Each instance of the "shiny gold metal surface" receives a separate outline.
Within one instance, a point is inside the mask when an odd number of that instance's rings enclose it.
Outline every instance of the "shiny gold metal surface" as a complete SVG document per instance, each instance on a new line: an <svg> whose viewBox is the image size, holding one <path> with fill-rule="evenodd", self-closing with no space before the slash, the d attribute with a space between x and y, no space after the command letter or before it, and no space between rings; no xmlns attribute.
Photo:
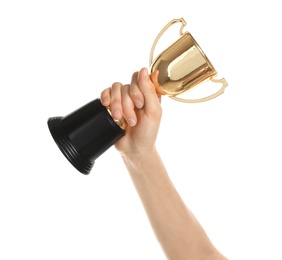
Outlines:
<svg viewBox="0 0 282 260"><path fill-rule="evenodd" d="M193 37L188 31L183 33L183 29L186 24L185 19L181 18L179 19L175 19L168 23L161 31L156 38L152 46L150 54L150 61L151 73L157 70L159 70L158 83L154 82L157 92L162 95L166 95L178 101L189 103L194 103L206 101L216 97L223 93L228 84L224 78L220 79L213 78L218 74L215 69ZM210 80L214 83L218 83L222 84L221 88L214 94L198 99L184 99L176 96L190 90L194 87L207 80ZM159 54L153 62L153 57L156 45L163 34L170 26L177 22L181 22L180 34L180 38Z"/></svg>

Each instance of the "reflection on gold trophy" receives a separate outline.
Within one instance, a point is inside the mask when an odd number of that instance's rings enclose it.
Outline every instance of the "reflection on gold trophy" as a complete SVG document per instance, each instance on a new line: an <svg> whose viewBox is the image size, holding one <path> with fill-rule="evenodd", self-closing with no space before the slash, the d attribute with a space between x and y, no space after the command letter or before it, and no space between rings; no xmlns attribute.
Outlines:
<svg viewBox="0 0 282 260"><path fill-rule="evenodd" d="M168 95L169 97L181 102L192 103L207 101L216 97L223 93L228 84L224 78L220 79L215 79L217 72L193 37L189 32L183 32L183 29L186 24L185 19L181 18L179 19L175 19L170 22L160 31L153 44L150 55L150 62L151 72L159 70L158 82L154 82L157 92L162 95ZM177 96L189 90L206 80L210 80L215 83L222 85L220 89L214 94L198 99L183 99ZM153 57L156 45L161 37L168 28L177 22L181 22L180 34L180 38L159 54L157 58L153 61Z"/></svg>
<svg viewBox="0 0 282 260"><path fill-rule="evenodd" d="M228 84L224 78L220 79L215 79L217 73L213 66L190 33L182 31L186 23L183 18L179 19L175 19L168 23L160 32L153 43L150 55L150 60L151 78L159 94L166 95L175 100L188 103L193 103L206 101L214 98L223 93ZM64 117L52 117L48 119L48 125L51 135L63 154L76 169L84 174L89 174L97 158L101 155L117 141L124 136L126 129L126 124L124 119L116 121L111 116L110 108L105 108L97 98L74 111ZM156 45L160 38L169 27L177 22L181 22L180 34L180 38L159 54L153 62L153 57ZM183 93L190 90L201 83L209 80L217 84L221 84L221 88L214 94L198 99L184 99L179 96ZM159 70L159 74L157 79L153 76L155 70Z"/></svg>

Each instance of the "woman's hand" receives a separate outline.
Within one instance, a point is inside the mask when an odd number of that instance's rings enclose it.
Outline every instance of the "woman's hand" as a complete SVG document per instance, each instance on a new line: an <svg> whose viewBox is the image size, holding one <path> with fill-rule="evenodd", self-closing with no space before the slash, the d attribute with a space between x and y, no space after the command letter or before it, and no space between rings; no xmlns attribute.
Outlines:
<svg viewBox="0 0 282 260"><path fill-rule="evenodd" d="M123 117L126 121L128 125L126 131L126 135L118 141L115 145L117 149L123 157L142 156L148 153L154 148L162 113L160 102L160 98L156 92L156 89L153 82L157 82L158 72L157 70L149 76L147 68L142 68L139 72L135 72L132 76L131 83L124 85L118 82L114 83L111 88L105 89L101 94L101 102L106 107L110 107L113 119L118 120Z"/></svg>

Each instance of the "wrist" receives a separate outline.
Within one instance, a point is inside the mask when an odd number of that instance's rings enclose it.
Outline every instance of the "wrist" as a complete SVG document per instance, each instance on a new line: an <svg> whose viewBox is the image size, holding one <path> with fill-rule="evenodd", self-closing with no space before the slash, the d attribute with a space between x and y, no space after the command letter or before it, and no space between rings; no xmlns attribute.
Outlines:
<svg viewBox="0 0 282 260"><path fill-rule="evenodd" d="M157 160L155 159L160 157L159 156L156 148L155 146L153 148L148 151L139 152L141 151L136 152L126 153L121 154L123 160L128 168L133 168L139 170L141 170L149 164Z"/></svg>

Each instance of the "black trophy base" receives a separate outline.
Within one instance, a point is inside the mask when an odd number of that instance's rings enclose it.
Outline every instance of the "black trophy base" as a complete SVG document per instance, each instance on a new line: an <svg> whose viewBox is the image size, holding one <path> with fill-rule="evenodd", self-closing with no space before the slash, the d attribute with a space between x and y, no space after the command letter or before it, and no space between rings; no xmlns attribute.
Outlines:
<svg viewBox="0 0 282 260"><path fill-rule="evenodd" d="M79 171L84 174L90 174L96 159L101 155L125 134L125 130L120 127L113 119L106 108L101 103L99 99L95 99L77 110L64 117L52 117L48 119L48 126L51 134L58 147L71 164Z"/></svg>

